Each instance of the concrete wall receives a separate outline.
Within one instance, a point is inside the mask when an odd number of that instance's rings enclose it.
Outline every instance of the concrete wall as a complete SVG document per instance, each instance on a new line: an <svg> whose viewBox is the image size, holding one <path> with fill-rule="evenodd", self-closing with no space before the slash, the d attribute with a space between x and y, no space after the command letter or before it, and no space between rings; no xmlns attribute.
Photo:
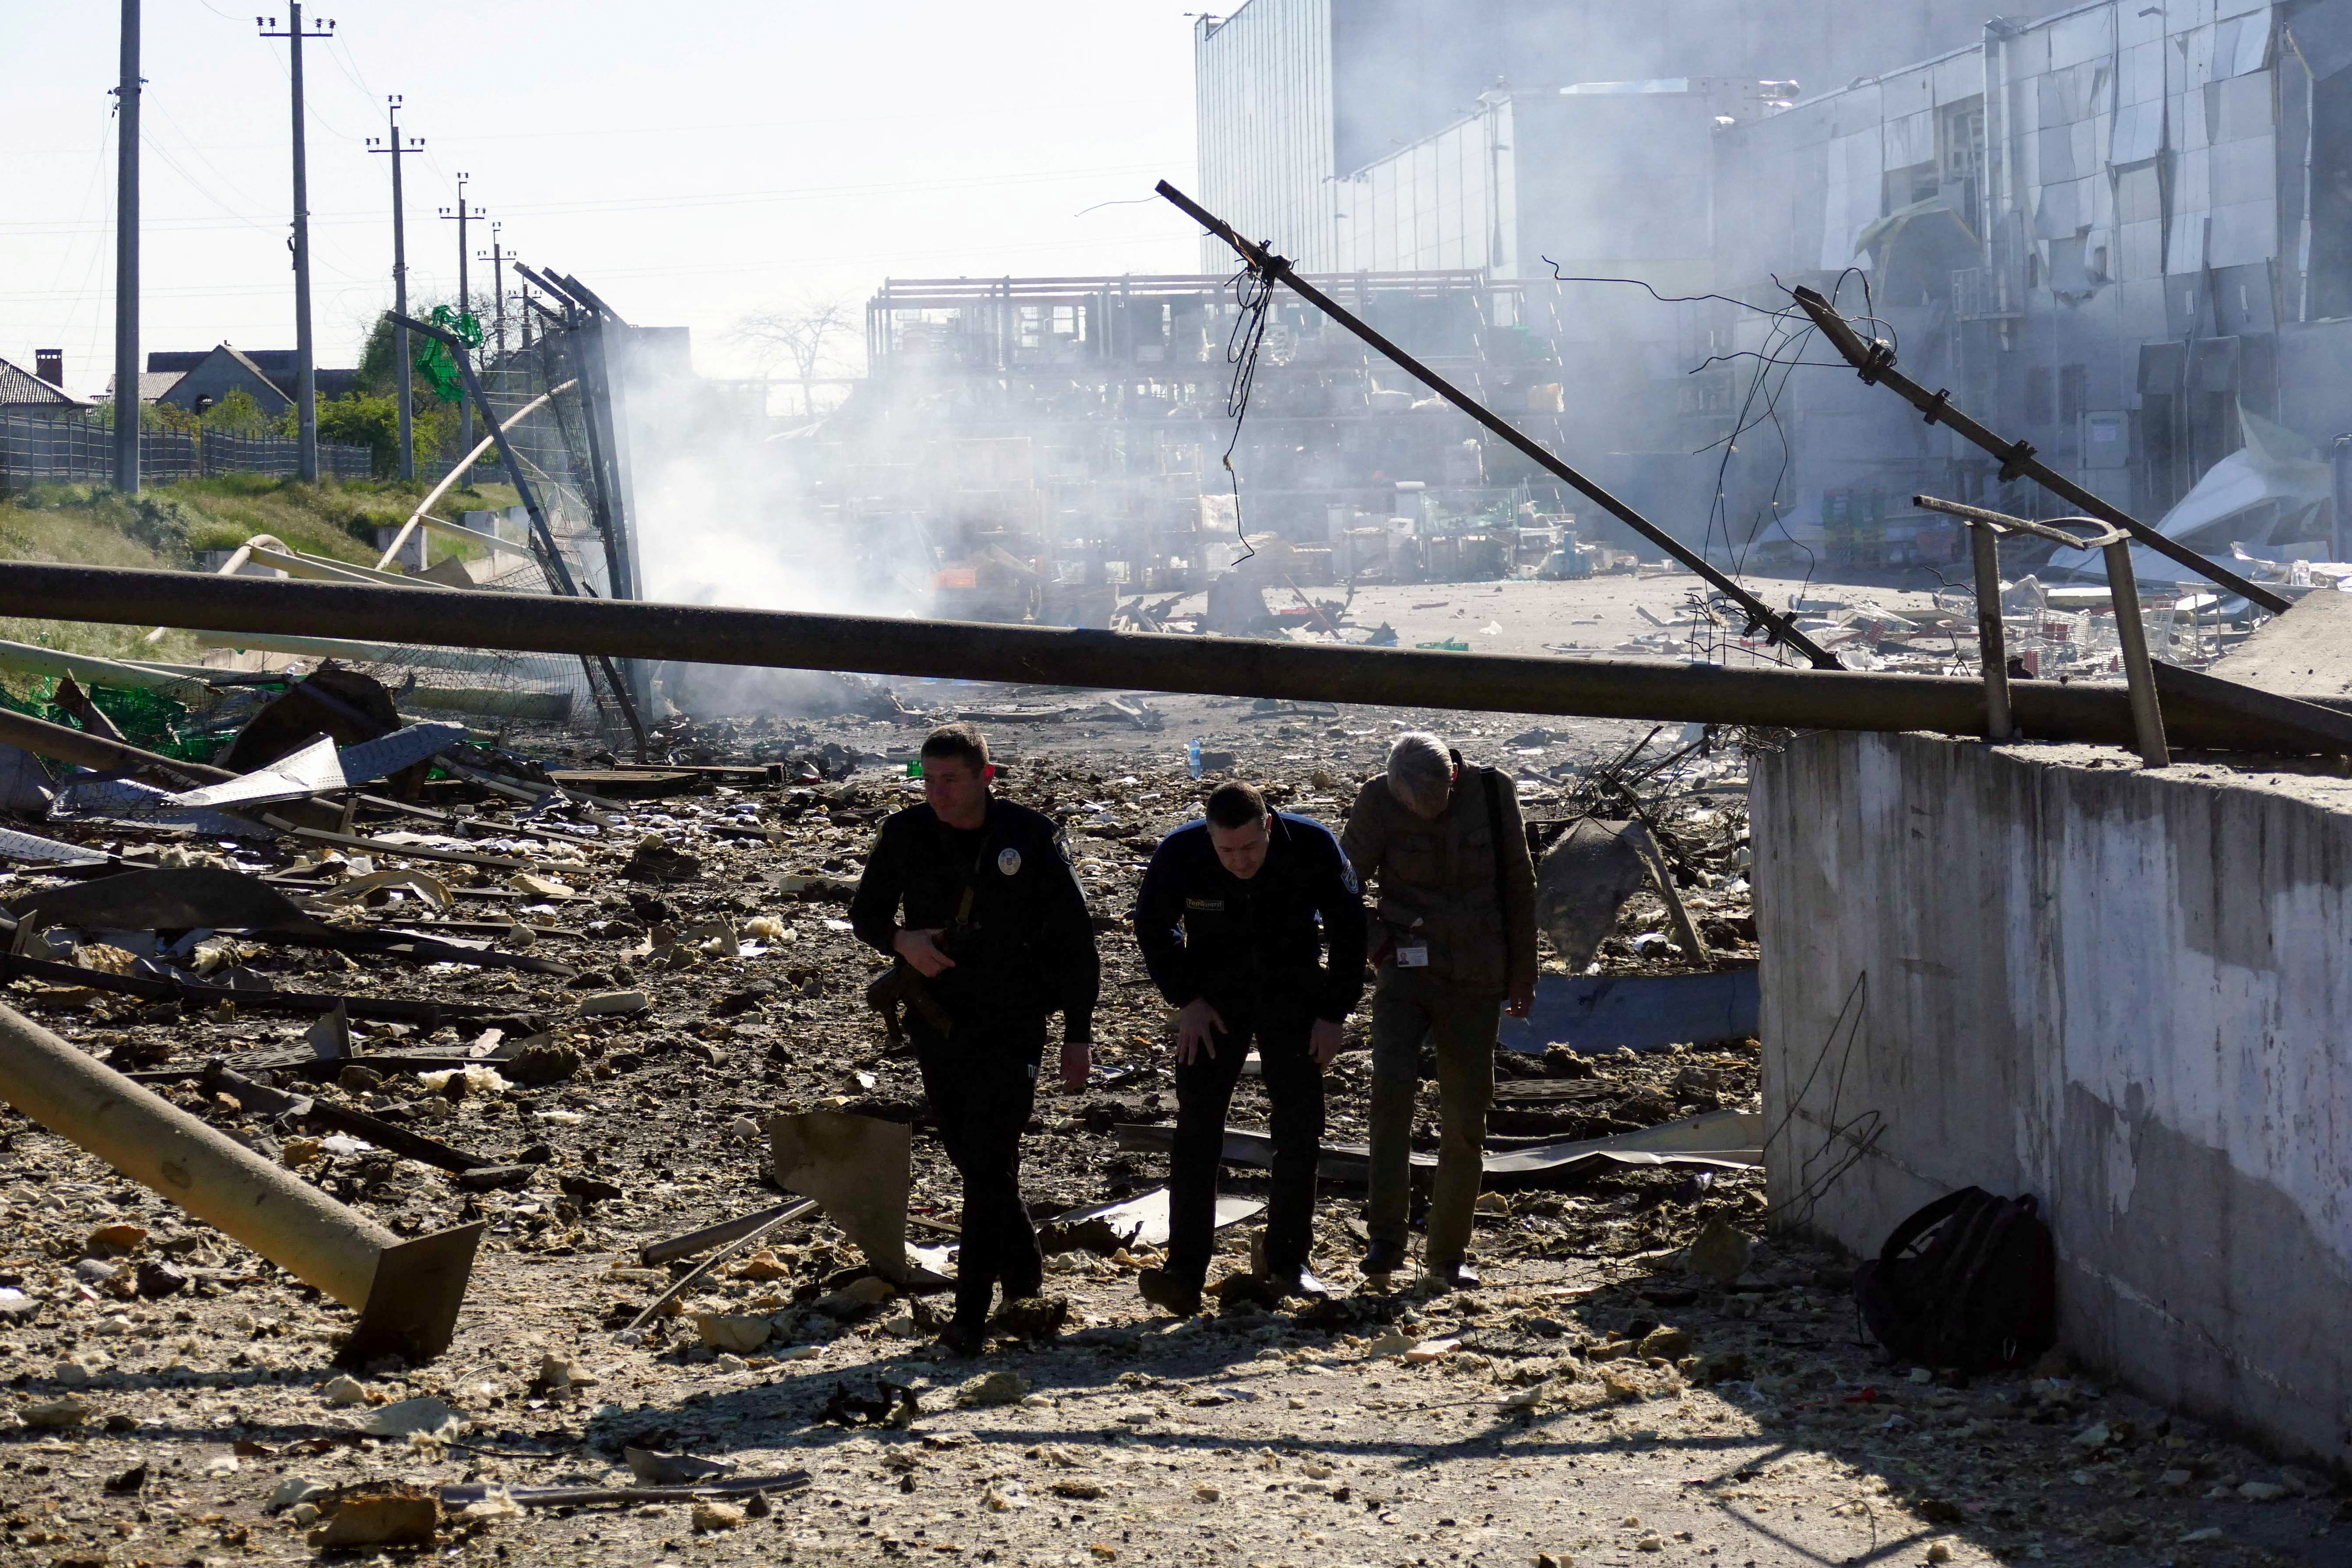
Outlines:
<svg viewBox="0 0 2352 1568"><path fill-rule="evenodd" d="M1763 972L1762 1022L1771 1191L1782 1215L1866 1254L1916 1205L1964 1184L2041 1197L2057 1238L2065 1345L2148 1394L2340 1467L2352 1449L2352 782L2181 766L2151 774L2096 748L1990 747L1913 735L1813 734L1756 762L1753 830ZM1822 1192L1806 1192L1864 1142L1869 1148Z"/></svg>

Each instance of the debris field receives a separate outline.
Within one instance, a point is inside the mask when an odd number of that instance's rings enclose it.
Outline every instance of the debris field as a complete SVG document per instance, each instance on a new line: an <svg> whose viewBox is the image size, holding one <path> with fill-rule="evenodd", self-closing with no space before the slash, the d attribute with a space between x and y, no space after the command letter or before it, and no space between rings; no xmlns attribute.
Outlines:
<svg viewBox="0 0 2352 1568"><path fill-rule="evenodd" d="M905 762L959 689L908 683L898 719L671 722L650 765L617 764L575 739L512 736L394 808L357 803L328 841L148 830L124 817L18 826L155 877L226 872L295 903L327 936L52 921L32 895L89 897L92 868L19 864L0 887L16 923L7 1004L404 1237L488 1221L454 1347L428 1364L334 1365L349 1311L19 1114L0 1116L0 1559L47 1564L226 1563L387 1552L466 1561L1370 1563L2332 1563L2347 1516L2326 1479L2277 1465L2053 1360L2025 1374L1960 1382L1887 1361L1856 1331L1850 1263L1801 1242L1801 1216L1769 1215L1753 1163L1576 1164L1490 1190L1479 1205L1479 1289L1446 1295L1360 1279L1360 1187L1326 1181L1312 1267L1347 1292L1330 1300L1234 1300L1176 1322L1139 1300L1134 1275L1159 1259L1144 1216L1055 1217L1152 1195L1166 1173L1147 1131L1172 1117L1169 1017L1123 928L1149 849L1227 770L1333 826L1398 729L1426 724L1518 774L1531 823L1633 814L1648 822L1709 952L1687 953L1655 889L1626 900L1591 968L1630 977L1754 960L1738 742L1619 723L1478 720L1302 704L991 690L983 721L1003 755L1003 791L1061 821L1102 938L1096 1079L1081 1092L1042 1088L1024 1164L1062 1313L1011 1322L979 1360L933 1355L934 1298L897 1293L820 1212L792 1218L735 1251L644 1260L647 1245L783 1203L767 1162L770 1116L813 1110L915 1123L910 1241L928 1266L951 1272L958 1184L924 1123L919 1080L862 999L881 961L849 936L844 909L880 818L919 797ZM1760 1106L1752 1039L1500 1054L1494 1150L1601 1140ZM1358 1050L1329 1074L1331 1144L1361 1142L1370 1066ZM1263 1098L1245 1076L1230 1121L1263 1128ZM1233 1270L1249 1269L1248 1218L1222 1233ZM1255 1199L1257 1173L1233 1163L1224 1192Z"/></svg>

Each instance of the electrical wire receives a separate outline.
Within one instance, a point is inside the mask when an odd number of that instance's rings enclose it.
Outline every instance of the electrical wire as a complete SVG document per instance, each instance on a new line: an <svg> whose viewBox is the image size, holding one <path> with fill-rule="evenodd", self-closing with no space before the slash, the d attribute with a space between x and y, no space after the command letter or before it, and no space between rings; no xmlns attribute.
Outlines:
<svg viewBox="0 0 2352 1568"><path fill-rule="evenodd" d="M1727 435L1699 447L1694 456L1721 447L1713 500L1699 552L1705 556L1721 532L1721 546L1736 577L1746 577L1748 553L1764 530L1760 515L1745 545L1735 542L1728 511L1729 466L1742 435L1769 422L1780 438L1782 458L1766 499L1789 542L1804 552L1807 563L1799 598L1820 565L1811 549L1788 531L1780 510L1792 450L1778 410L1789 374L1797 367L1848 368L1843 362L1804 361L1803 349L1814 334L1810 320L1792 301L1773 309L1720 292L1669 297L1638 278L1570 276L1548 256L1555 283L1610 284L1640 288L1654 300L1666 305L1725 304L1766 317L1771 325L1762 350L1708 355L1686 374L1696 374L1715 365L1748 358L1759 362ZM1694 612L1685 631L1685 646L1692 658L1720 663L1731 650L1726 623L1747 620L1747 611L1720 593L1703 595L1692 595ZM1764 648L1744 647L1751 656L1786 666L1793 662L1776 642L1768 641ZM1849 276L1860 275L1866 292L1868 276L1850 268L1832 287L1832 300Z"/></svg>
<svg viewBox="0 0 2352 1568"><path fill-rule="evenodd" d="M1234 565L1255 555L1244 524L1237 470L1232 458L1239 442L1260 359L1273 291L1272 280L1253 267L1244 267L1229 279L1227 286L1234 290L1237 313L1227 344L1226 360L1234 368L1225 400L1225 416L1234 421L1233 434L1222 461L1231 482L1234 503L1236 533L1244 552L1234 558Z"/></svg>

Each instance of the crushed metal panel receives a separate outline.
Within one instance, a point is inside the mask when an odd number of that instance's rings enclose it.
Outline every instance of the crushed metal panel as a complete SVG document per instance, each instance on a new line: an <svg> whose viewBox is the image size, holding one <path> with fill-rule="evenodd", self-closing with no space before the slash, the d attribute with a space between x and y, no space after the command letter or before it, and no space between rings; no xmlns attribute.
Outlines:
<svg viewBox="0 0 2352 1568"><path fill-rule="evenodd" d="M414 724L382 737L341 749L337 758L344 779L352 784L370 782L430 759L465 740L467 732L463 725L442 722Z"/></svg>
<svg viewBox="0 0 2352 1568"><path fill-rule="evenodd" d="M1125 1246L1165 1247L1171 1237L1170 1189L1162 1186L1128 1199L1070 1210L1039 1225L1041 1245L1050 1253L1082 1247L1106 1255ZM1223 1229L1256 1216L1266 1207L1263 1202L1226 1194L1216 1199L1213 1227Z"/></svg>
<svg viewBox="0 0 2352 1568"><path fill-rule="evenodd" d="M1494 1187L1542 1187L1577 1180L1601 1163L1624 1163L1626 1154L1641 1155L1643 1164L1760 1165L1764 1129L1760 1113L1722 1110L1612 1137L1486 1152L1484 1159L1485 1184ZM1361 1184L1370 1179L1369 1145L1324 1143L1320 1149L1317 1169L1321 1177ZM1220 1155L1223 1163L1263 1167L1271 1165L1274 1142L1268 1133L1227 1125ZM1174 1126L1164 1124L1120 1124L1113 1130L1122 1149L1164 1152L1172 1148ZM1436 1156L1415 1152L1409 1159L1416 1172L1433 1171Z"/></svg>
<svg viewBox="0 0 2352 1568"><path fill-rule="evenodd" d="M86 848L11 829L0 828L0 858L56 865L88 865L107 863L108 856Z"/></svg>
<svg viewBox="0 0 2352 1568"><path fill-rule="evenodd" d="M180 829L212 837L274 838L277 830L218 810L175 805L171 792L131 779L86 776L68 779L58 793L50 811L50 819L114 825L150 829Z"/></svg>
<svg viewBox="0 0 2352 1568"><path fill-rule="evenodd" d="M346 782L332 739L321 735L316 742L278 760L267 768L232 781L205 786L167 796L172 804L184 807L253 805L298 799L344 787Z"/></svg>
<svg viewBox="0 0 2352 1568"><path fill-rule="evenodd" d="M1535 1003L1527 1019L1503 1018L1497 1042L1514 1050L1538 1054L1552 1043L1565 1043L1580 1051L1664 1048L1672 1045L1755 1037L1759 1024L1759 968L1751 964L1703 973L1655 976L1546 976L1538 981Z"/></svg>

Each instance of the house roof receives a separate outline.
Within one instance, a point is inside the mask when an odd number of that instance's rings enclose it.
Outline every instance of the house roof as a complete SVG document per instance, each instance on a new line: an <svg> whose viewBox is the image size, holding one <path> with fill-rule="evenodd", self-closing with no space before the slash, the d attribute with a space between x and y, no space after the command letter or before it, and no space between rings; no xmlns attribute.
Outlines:
<svg viewBox="0 0 2352 1568"><path fill-rule="evenodd" d="M143 403L152 403L157 401L182 379L185 372L177 370L159 372L151 370L140 373L138 383L140 399ZM109 377L107 397L111 401L114 388L113 379Z"/></svg>
<svg viewBox="0 0 2352 1568"><path fill-rule="evenodd" d="M198 351L157 351L149 353L142 380L142 395L152 402L183 376L220 353L226 354L291 401L299 374L295 349L240 350L224 342L212 349ZM355 389L358 369L320 367L313 368L318 396L323 400L343 395ZM160 385L151 383L150 376L161 376Z"/></svg>
<svg viewBox="0 0 2352 1568"><path fill-rule="evenodd" d="M16 406L33 405L63 408L88 406L50 383L4 359L0 359L0 405Z"/></svg>

